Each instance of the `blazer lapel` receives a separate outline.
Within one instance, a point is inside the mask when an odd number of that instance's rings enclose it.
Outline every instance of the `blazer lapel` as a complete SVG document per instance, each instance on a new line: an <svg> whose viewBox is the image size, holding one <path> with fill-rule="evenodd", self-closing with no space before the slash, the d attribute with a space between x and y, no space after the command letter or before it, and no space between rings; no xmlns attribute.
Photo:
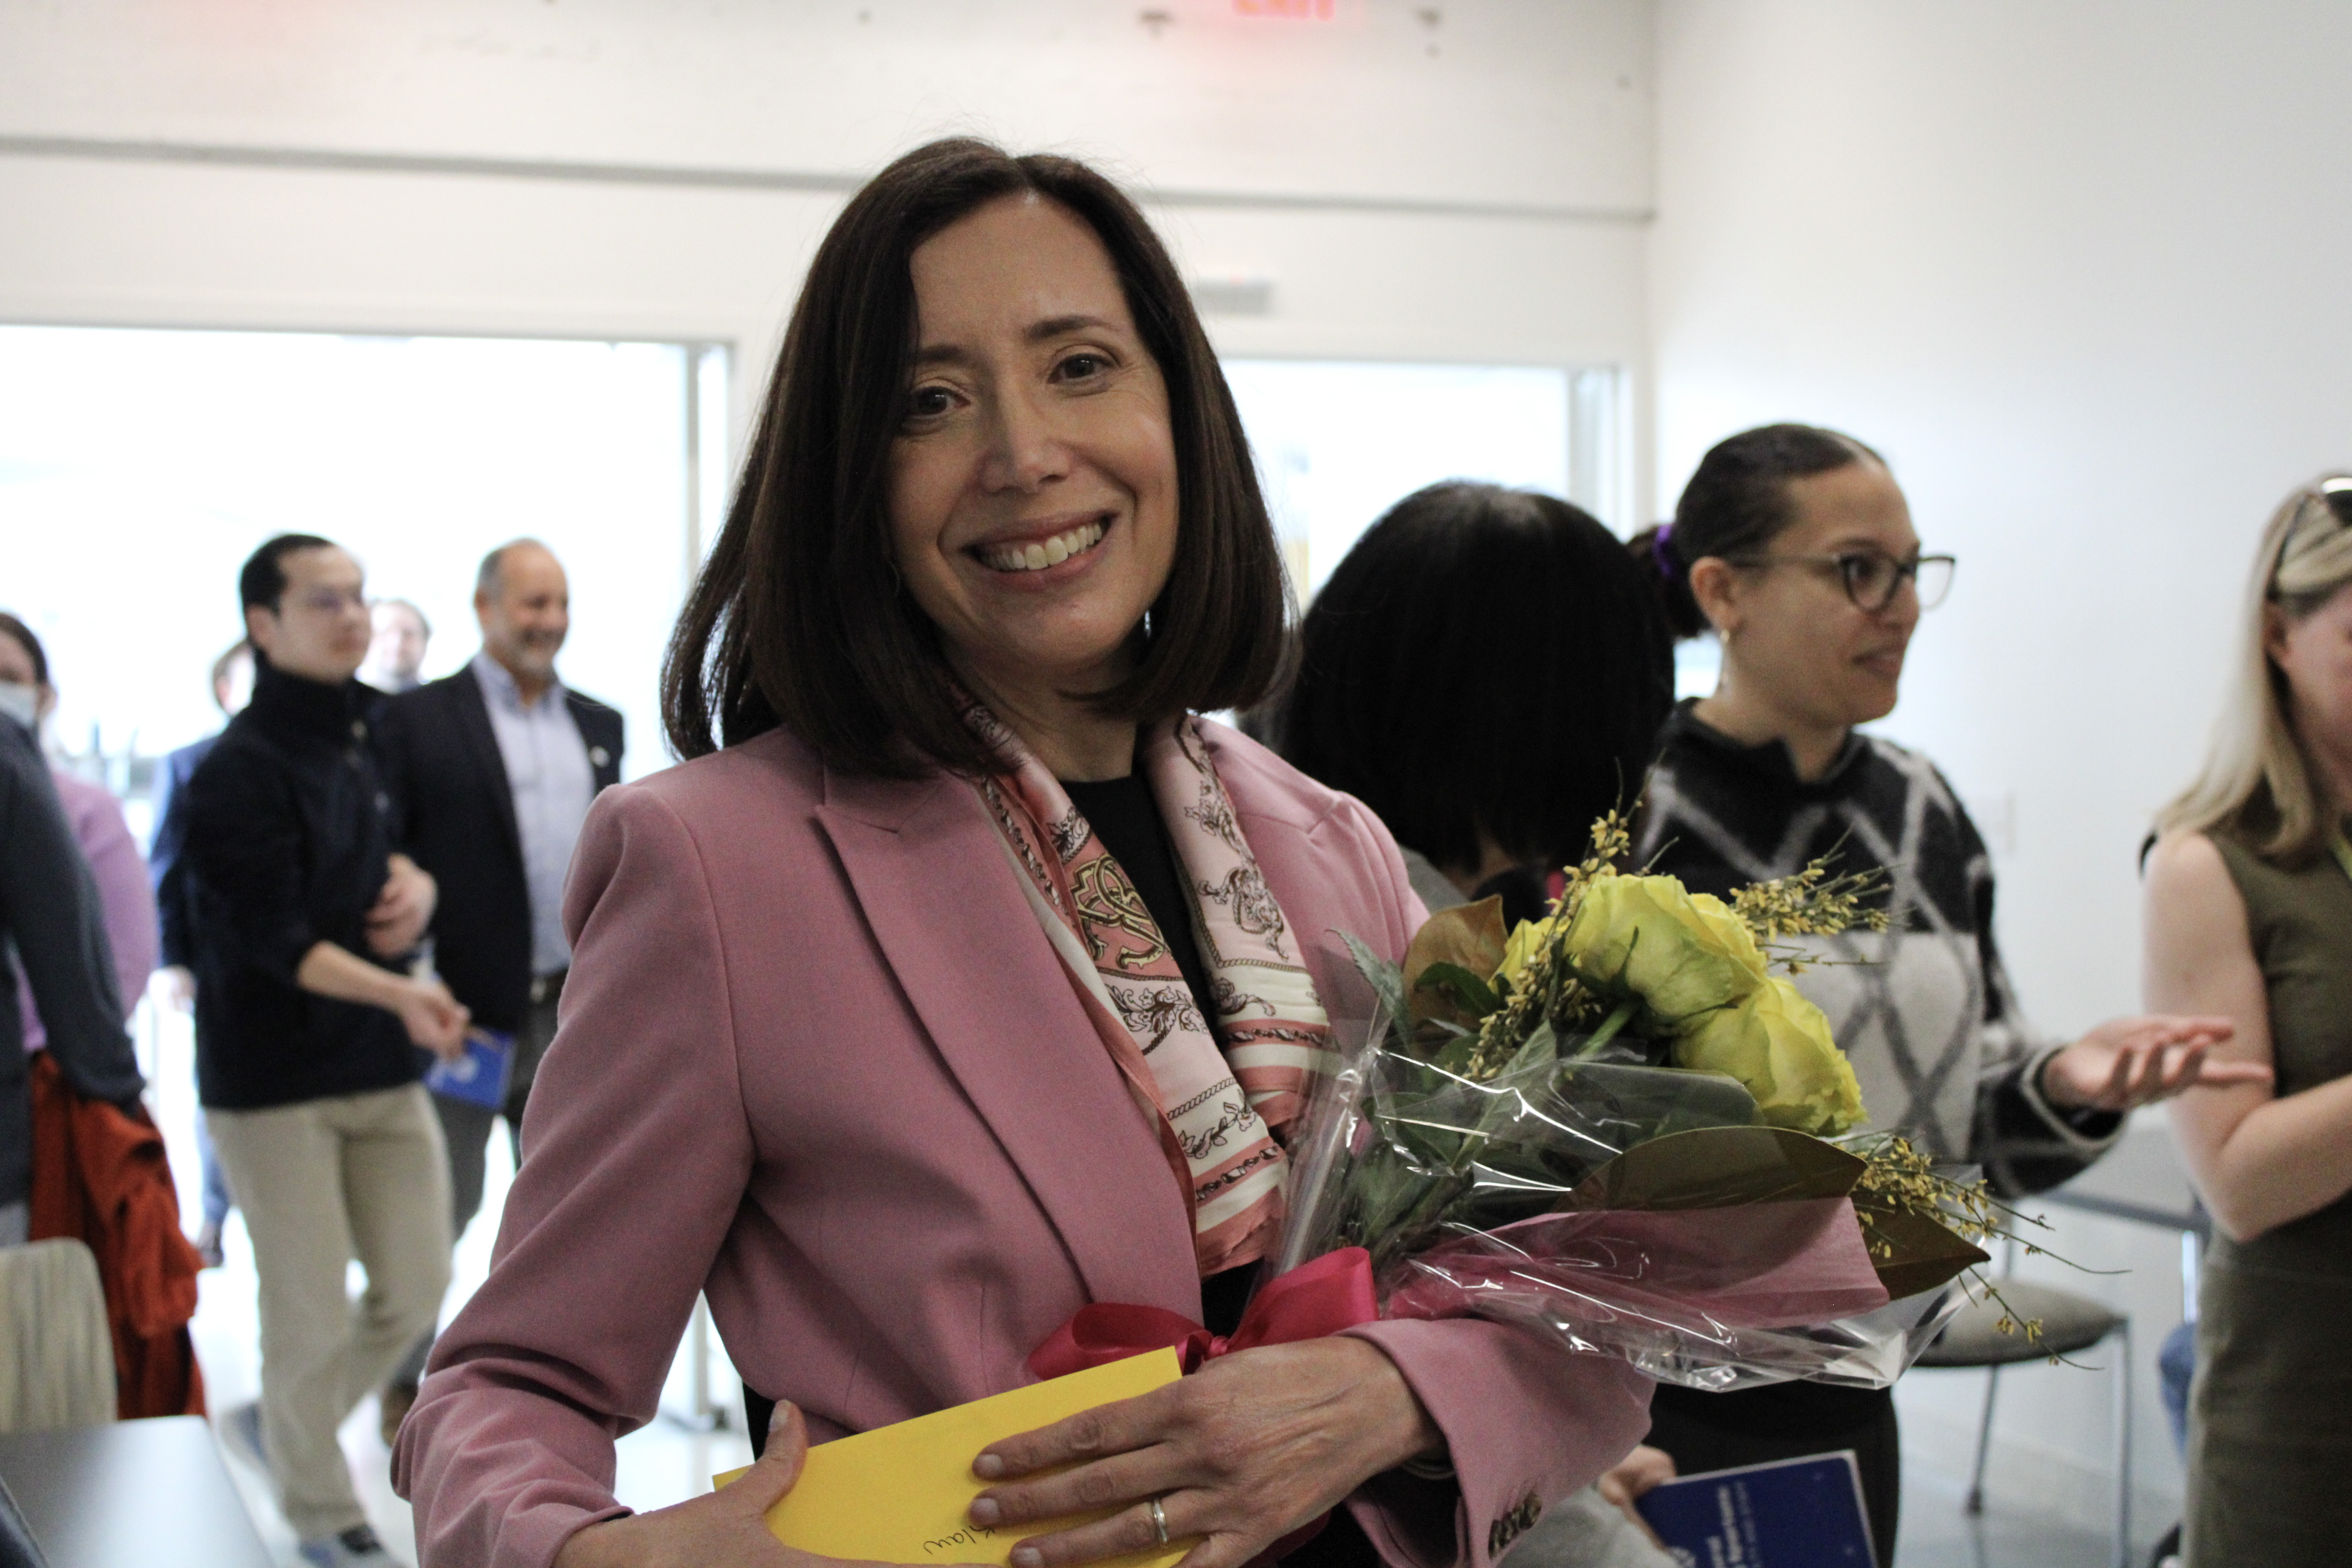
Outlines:
<svg viewBox="0 0 2352 1568"><path fill-rule="evenodd" d="M458 729L466 748L495 804L495 813L507 847L520 864L522 851L510 784L487 710L487 704L478 679L468 667L453 677L452 695L459 716Z"/></svg>
<svg viewBox="0 0 2352 1568"><path fill-rule="evenodd" d="M617 722L618 716L566 688L564 693L567 707L587 751L593 772L594 791L600 793L619 781L621 739Z"/></svg>
<svg viewBox="0 0 2352 1568"><path fill-rule="evenodd" d="M941 775L913 783L847 777L827 771L825 803L816 811L894 974L943 1058L1056 1228L1094 1300L1150 1304L1197 1313L1200 1296L1188 1215L1159 1145L1076 1000L1069 981L1022 893L980 801L962 782Z"/></svg>

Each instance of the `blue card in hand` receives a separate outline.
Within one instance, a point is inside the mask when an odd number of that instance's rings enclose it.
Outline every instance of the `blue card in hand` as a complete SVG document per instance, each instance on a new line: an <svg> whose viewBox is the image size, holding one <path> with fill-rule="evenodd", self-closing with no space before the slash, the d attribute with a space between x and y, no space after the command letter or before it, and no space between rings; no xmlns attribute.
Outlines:
<svg viewBox="0 0 2352 1568"><path fill-rule="evenodd" d="M1677 1562L1692 1568L1876 1568L1854 1456L1849 1451L1688 1476L1657 1486L1637 1500L1636 1506Z"/></svg>
<svg viewBox="0 0 2352 1568"><path fill-rule="evenodd" d="M477 1028L467 1033L465 1055L453 1061L436 1060L423 1080L433 1093L494 1110L503 1108L514 1058L514 1037L508 1033Z"/></svg>

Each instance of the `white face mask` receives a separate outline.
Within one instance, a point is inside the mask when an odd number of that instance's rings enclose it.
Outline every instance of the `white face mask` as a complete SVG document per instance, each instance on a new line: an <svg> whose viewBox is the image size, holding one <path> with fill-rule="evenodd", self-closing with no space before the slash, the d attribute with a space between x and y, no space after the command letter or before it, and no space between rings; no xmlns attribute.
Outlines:
<svg viewBox="0 0 2352 1568"><path fill-rule="evenodd" d="M37 730L40 691L37 687L0 681L0 713L14 719L29 730Z"/></svg>

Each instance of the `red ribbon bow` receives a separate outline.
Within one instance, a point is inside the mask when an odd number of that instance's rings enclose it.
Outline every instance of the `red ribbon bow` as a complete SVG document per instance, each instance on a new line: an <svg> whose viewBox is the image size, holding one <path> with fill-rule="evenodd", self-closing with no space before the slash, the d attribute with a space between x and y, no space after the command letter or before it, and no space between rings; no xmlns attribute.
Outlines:
<svg viewBox="0 0 2352 1568"><path fill-rule="evenodd" d="M1174 1348L1187 1374L1210 1360L1236 1351L1330 1335L1379 1317L1369 1252L1358 1247L1326 1254L1272 1280L1256 1292L1234 1335L1217 1336L1181 1314L1153 1306L1125 1303L1092 1303L1081 1309L1034 1351L1026 1364L1039 1379L1053 1378L1164 1348Z"/></svg>

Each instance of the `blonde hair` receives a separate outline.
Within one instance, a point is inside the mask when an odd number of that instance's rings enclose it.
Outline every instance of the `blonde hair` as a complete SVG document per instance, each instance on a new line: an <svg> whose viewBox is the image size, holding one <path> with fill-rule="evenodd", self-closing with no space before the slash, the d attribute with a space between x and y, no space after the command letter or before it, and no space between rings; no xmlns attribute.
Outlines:
<svg viewBox="0 0 2352 1568"><path fill-rule="evenodd" d="M2336 824L2326 815L2306 759L2294 731L2284 679L2265 650L2273 612L2294 621L2311 614L2352 580L2352 475L2329 474L2294 492L2276 511L2264 533L2248 593L2234 686L2201 777L2158 815L2160 832L2231 830L2265 860L2293 868L2317 855Z"/></svg>

